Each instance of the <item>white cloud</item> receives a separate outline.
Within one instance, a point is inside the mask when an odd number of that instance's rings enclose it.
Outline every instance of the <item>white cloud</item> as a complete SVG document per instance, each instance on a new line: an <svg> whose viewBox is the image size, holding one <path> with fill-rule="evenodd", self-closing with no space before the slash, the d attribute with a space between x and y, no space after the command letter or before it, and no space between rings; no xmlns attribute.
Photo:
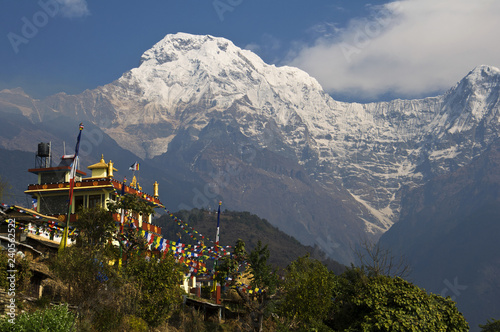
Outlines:
<svg viewBox="0 0 500 332"><path fill-rule="evenodd" d="M59 11L62 16L68 18L84 17L90 14L90 12L88 9L86 0L56 0L59 4Z"/></svg>
<svg viewBox="0 0 500 332"><path fill-rule="evenodd" d="M478 65L485 64L500 67L500 44L497 39L500 29L500 0L404 0L391 2L375 8L372 17L354 19L345 27L332 36L318 38L312 46L303 46L293 57L289 64L302 68L316 78L328 92L352 96L361 95L363 99L372 98L389 93L404 97L411 97L424 95L449 88Z"/></svg>

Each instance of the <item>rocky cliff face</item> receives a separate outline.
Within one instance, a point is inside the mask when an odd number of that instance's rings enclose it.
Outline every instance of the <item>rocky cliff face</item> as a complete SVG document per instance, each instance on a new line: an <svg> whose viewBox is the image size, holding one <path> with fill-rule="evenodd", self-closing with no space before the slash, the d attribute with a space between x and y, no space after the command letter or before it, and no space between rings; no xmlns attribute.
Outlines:
<svg viewBox="0 0 500 332"><path fill-rule="evenodd" d="M402 205L401 219L380 238L379 245L407 258L412 271L411 280L428 291L445 296L451 296L465 316L470 325L472 331L478 331L478 324L483 324L496 314L495 310L500 304L500 283L497 278L500 271L500 260L497 254L500 249L498 238L500 228L500 139L490 145L487 150L469 164L445 175L439 176L420 187L413 190L404 197Z"/></svg>
<svg viewBox="0 0 500 332"><path fill-rule="evenodd" d="M410 188L421 185L436 175L444 174L466 164L485 149L498 134L499 113L500 70L480 65L444 95L432 98L364 104L337 102L324 92L316 80L299 69L266 64L252 52L238 48L229 40L207 36L195 36L181 33L167 36L143 54L140 65L110 84L73 96L58 94L41 101L27 99L18 91L2 92L0 101L33 122L43 122L61 114L93 123L125 149L164 169L165 173L187 182L185 188L178 188L184 198L172 202L173 207L203 205L222 198L229 204L228 208L249 210L260 215L309 244L315 243L344 263L350 256L350 248L363 236L377 238L399 218L401 193Z"/></svg>

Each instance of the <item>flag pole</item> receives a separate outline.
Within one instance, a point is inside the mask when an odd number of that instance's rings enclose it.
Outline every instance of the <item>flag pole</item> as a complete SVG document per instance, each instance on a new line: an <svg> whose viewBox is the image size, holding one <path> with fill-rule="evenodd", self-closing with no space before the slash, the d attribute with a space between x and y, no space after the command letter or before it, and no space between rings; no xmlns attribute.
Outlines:
<svg viewBox="0 0 500 332"><path fill-rule="evenodd" d="M124 219L125 211L124 207L122 206L121 210L120 221L120 234L123 234L124 223ZM125 188L127 180L125 176L123 182L123 183L121 191L120 201L123 200L125 193Z"/></svg>
<svg viewBox="0 0 500 332"><path fill-rule="evenodd" d="M120 233L119 239L120 243L119 248L120 248L118 266L120 270L122 266L123 256L123 248L122 250L123 242L124 221L125 215L125 209L123 205L122 205L121 209L120 218L120 224L119 235ZM121 194L119 198L121 202L122 201L125 195L125 188L127 180L125 176L124 178L121 190Z"/></svg>
<svg viewBox="0 0 500 332"><path fill-rule="evenodd" d="M220 228L220 210L222 203L221 199L219 202L217 218L217 227L215 243L215 251L218 252L219 248L219 234ZM213 280L213 291L217 291L216 290L217 285L215 280ZM215 270L218 264L217 263L217 258L214 262L214 270Z"/></svg>
<svg viewBox="0 0 500 332"><path fill-rule="evenodd" d="M69 177L69 194L68 211L66 219L66 224L65 228L63 232L63 236L60 243L59 250L66 249L69 230L70 217L71 215L73 204L73 196L74 184L77 168L78 170L78 154L81 136L84 127L82 122L79 126L79 133L77 138L77 142L75 148L75 152L71 166Z"/></svg>
<svg viewBox="0 0 500 332"><path fill-rule="evenodd" d="M219 229L220 221L220 210L222 203L222 201L219 201L218 211L217 222L217 228L215 244L216 246L216 250L218 250L219 242L219 235L220 227Z"/></svg>

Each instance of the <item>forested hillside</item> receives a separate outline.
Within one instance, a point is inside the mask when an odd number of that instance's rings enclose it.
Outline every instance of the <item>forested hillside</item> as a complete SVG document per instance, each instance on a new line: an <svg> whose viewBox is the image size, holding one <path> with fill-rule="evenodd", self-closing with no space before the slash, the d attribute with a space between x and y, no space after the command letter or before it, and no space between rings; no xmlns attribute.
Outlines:
<svg viewBox="0 0 500 332"><path fill-rule="evenodd" d="M249 250L253 250L259 240L270 249L270 263L277 267L283 268L296 259L309 253L312 257L322 261L329 269L338 274L344 271L345 266L328 258L319 248L303 245L293 237L288 235L271 225L268 221L248 212L240 212L224 210L221 214L220 221L220 246L233 246L238 239L242 239ZM204 241L206 245L211 245L210 239L215 242L217 222L217 211L212 211L200 209L178 211L175 216L210 240ZM162 234L164 238L176 241L180 238L182 243L194 244L198 241L189 235L190 231L186 226L183 230L175 220L167 214L155 219L154 224L162 227Z"/></svg>

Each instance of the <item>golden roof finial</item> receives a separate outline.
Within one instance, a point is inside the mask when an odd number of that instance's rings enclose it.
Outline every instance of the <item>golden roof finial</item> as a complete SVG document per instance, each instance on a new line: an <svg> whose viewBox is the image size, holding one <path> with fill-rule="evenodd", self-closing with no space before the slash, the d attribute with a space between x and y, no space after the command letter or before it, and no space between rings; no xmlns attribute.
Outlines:
<svg viewBox="0 0 500 332"><path fill-rule="evenodd" d="M89 169L104 169L108 168L108 166L105 162L102 153L101 158L101 159L99 163L94 164L87 167Z"/></svg>
<svg viewBox="0 0 500 332"><path fill-rule="evenodd" d="M159 190L158 191L159 187L159 186L157 182L158 181L155 181L154 186L154 197L156 198L160 195L158 194Z"/></svg>
<svg viewBox="0 0 500 332"><path fill-rule="evenodd" d="M107 177L111 178L115 175L113 175L113 171L117 171L118 170L113 167L113 162L110 160L108 164Z"/></svg>

